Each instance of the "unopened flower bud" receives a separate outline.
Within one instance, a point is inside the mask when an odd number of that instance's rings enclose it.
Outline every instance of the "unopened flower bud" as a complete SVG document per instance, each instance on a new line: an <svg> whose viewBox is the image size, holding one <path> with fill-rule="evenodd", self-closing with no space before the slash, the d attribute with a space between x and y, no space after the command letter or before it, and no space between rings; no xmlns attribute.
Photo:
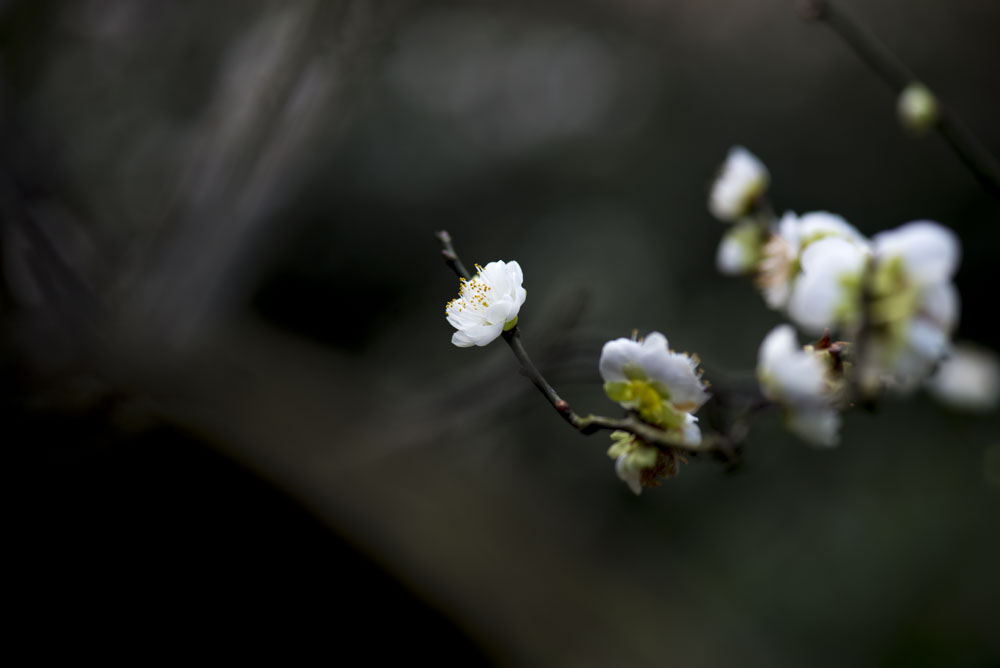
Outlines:
<svg viewBox="0 0 1000 668"><path fill-rule="evenodd" d="M923 134L932 129L939 119L939 105L933 93L923 84L913 83L905 88L899 96L897 109L901 122L906 129L918 134Z"/></svg>

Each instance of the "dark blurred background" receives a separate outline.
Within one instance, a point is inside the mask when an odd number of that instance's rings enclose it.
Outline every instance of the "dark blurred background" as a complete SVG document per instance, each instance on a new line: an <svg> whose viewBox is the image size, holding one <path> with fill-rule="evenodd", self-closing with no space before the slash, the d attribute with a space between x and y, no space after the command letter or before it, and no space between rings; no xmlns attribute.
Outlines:
<svg viewBox="0 0 1000 668"><path fill-rule="evenodd" d="M777 210L834 210L869 234L918 218L938 219L963 238L961 337L1000 349L994 318L1000 209L937 136L912 138L896 122L894 96L828 28L799 19L790 0L424 2L392 0L162 2L128 0L0 1L0 188L2 287L0 434L16 484L18 583L26 588L22 622L50 648L119 652L121 635L172 649L206 638L225 643L230 623L245 647L285 630L334 659L356 649L370 658L408 661L418 655L469 665L998 665L1000 422L996 413L971 418L938 407L923 395L848 414L839 449L814 451L785 433L773 414L755 425L741 470L728 474L708 462L691 463L665 485L635 498L614 474L605 436L580 437L559 420L523 377L505 346L455 349L442 313L458 282L442 263L433 230L448 228L467 263L518 259L530 297L519 316L525 342L566 397L583 412L614 412L601 391L596 362L602 341L638 330L663 330L676 348L699 353L711 373L749 376L760 340L777 321L748 283L717 275L713 254L724 228L705 209L709 183L731 144L744 144L770 167ZM999 152L1000 5L993 0L845 2L845 6L898 54L994 154Z"/></svg>

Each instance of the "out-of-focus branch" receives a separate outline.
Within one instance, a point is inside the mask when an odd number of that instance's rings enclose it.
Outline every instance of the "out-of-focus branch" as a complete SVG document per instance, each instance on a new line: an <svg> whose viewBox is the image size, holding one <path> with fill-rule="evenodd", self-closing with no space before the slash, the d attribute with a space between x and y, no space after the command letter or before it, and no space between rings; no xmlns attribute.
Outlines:
<svg viewBox="0 0 1000 668"><path fill-rule="evenodd" d="M917 77L882 43L855 18L836 3L829 0L799 0L797 7L801 18L812 21L822 21L833 29L855 52L876 75L880 78L898 95L909 86L918 82ZM993 155L988 152L973 134L937 101L937 116L933 126L961 161L990 194L1000 199L1000 164Z"/></svg>

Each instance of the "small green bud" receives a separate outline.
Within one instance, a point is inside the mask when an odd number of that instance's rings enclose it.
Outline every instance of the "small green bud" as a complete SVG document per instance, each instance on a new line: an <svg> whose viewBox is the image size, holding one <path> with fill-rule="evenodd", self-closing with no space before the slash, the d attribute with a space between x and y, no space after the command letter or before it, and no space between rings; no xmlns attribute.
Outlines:
<svg viewBox="0 0 1000 668"><path fill-rule="evenodd" d="M905 128L917 134L923 134L932 129L939 119L939 105L933 93L925 86L919 83L912 83L905 88L899 96L897 108L900 120Z"/></svg>
<svg viewBox="0 0 1000 668"><path fill-rule="evenodd" d="M604 383L604 390L609 399L616 402L627 402L633 399L632 387L630 382L624 381L609 381Z"/></svg>

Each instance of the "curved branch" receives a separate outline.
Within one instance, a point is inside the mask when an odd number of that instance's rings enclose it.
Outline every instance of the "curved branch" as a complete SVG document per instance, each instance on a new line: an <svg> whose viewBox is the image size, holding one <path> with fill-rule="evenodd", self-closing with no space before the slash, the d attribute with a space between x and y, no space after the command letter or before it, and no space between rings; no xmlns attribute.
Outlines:
<svg viewBox="0 0 1000 668"><path fill-rule="evenodd" d="M874 73L880 78L898 95L908 86L918 81L915 75L881 42L856 19L834 2L827 0L799 0L798 5L799 14L803 19L824 22L846 42ZM991 195L1000 199L1000 166L996 159L954 115L950 114L938 100L938 114L934 127L965 166Z"/></svg>

